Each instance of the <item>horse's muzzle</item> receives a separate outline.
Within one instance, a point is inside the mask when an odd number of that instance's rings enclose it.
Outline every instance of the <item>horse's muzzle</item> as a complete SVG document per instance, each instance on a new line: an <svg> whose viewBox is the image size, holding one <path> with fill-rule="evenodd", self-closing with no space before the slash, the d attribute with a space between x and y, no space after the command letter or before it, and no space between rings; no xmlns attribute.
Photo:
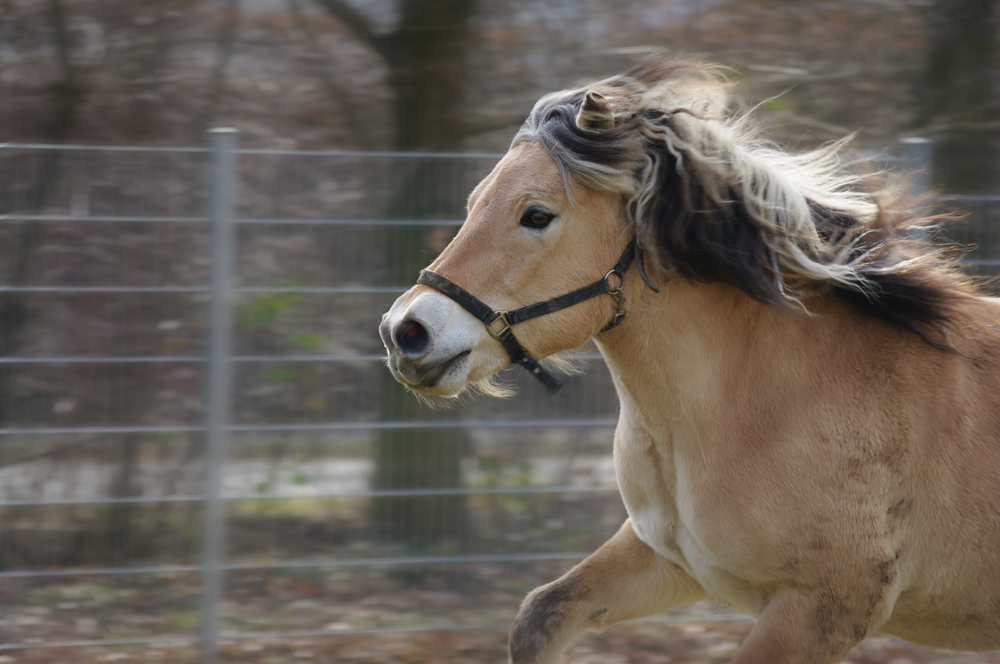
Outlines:
<svg viewBox="0 0 1000 664"><path fill-rule="evenodd" d="M379 334L387 352L387 364L394 377L402 384L417 392L452 397L464 388L475 363L472 356L477 343L491 346L492 342L479 322L472 318L454 302L434 291L429 291L422 294L401 297L383 317L379 327Z"/></svg>

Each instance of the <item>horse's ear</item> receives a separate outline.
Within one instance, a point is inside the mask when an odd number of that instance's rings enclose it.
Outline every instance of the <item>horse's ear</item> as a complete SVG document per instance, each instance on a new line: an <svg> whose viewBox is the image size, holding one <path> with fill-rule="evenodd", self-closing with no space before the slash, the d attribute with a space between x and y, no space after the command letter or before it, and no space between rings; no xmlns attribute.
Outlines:
<svg viewBox="0 0 1000 664"><path fill-rule="evenodd" d="M614 128L614 114L610 103L606 97L598 92L592 90L587 92L576 118L576 124L581 130L591 132L601 132L608 131Z"/></svg>

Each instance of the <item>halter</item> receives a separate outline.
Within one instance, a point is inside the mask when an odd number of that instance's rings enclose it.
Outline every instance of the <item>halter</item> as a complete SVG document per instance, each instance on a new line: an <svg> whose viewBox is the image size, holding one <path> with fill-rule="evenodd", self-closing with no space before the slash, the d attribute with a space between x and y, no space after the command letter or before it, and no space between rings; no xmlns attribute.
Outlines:
<svg viewBox="0 0 1000 664"><path fill-rule="evenodd" d="M520 365L541 382L550 393L554 393L562 387L562 383L543 368L537 359L524 350L513 334L512 327L519 323L567 308L587 300L606 294L611 296L617 307L612 319L601 329L601 333L610 330L622 322L626 313L624 309L626 298L622 291L626 272L638 253L643 279L649 283L642 265L642 258L634 239L627 246L615 266L601 279L589 285L552 299L522 307L510 312L496 311L464 289L438 274L429 270L422 270L416 283L426 285L449 297L484 323L490 335L503 345L513 362ZM612 277L617 277L618 285L612 284Z"/></svg>

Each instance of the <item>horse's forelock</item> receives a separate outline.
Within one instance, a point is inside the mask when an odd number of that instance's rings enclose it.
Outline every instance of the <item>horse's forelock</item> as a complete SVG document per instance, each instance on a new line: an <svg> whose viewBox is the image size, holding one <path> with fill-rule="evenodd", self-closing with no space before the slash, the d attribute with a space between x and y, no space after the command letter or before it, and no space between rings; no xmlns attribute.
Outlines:
<svg viewBox="0 0 1000 664"><path fill-rule="evenodd" d="M536 141L542 144L554 159L566 179L572 178L584 186L595 190L612 192L631 197L635 195L637 183L635 173L645 158L642 138L636 131L636 115L622 108L623 98L616 88L608 87L607 82L619 82L621 76L595 85L548 95L538 101L512 142L512 146L528 141ZM577 117L587 92L596 88L607 93L617 118L613 127L602 131L588 131L577 125Z"/></svg>

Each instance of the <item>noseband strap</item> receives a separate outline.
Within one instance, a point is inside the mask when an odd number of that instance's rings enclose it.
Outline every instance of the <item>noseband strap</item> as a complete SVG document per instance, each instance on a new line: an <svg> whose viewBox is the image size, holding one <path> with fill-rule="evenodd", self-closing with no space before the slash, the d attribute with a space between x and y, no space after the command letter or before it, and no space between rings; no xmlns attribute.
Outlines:
<svg viewBox="0 0 1000 664"><path fill-rule="evenodd" d="M589 285L552 299L522 307L510 312L496 311L464 289L438 274L429 270L422 270L416 282L428 286L447 296L463 307L485 324L489 333L503 345L513 362L520 365L541 382L551 394L562 388L562 383L543 368L537 359L524 350L513 334L512 327L519 323L567 308L592 298L607 294L611 296L617 305L617 310L612 319L599 332L604 332L618 325L625 317L625 297L622 291L625 273L635 258L638 250L634 238L627 246L616 265L601 279ZM611 282L616 277L617 285Z"/></svg>

